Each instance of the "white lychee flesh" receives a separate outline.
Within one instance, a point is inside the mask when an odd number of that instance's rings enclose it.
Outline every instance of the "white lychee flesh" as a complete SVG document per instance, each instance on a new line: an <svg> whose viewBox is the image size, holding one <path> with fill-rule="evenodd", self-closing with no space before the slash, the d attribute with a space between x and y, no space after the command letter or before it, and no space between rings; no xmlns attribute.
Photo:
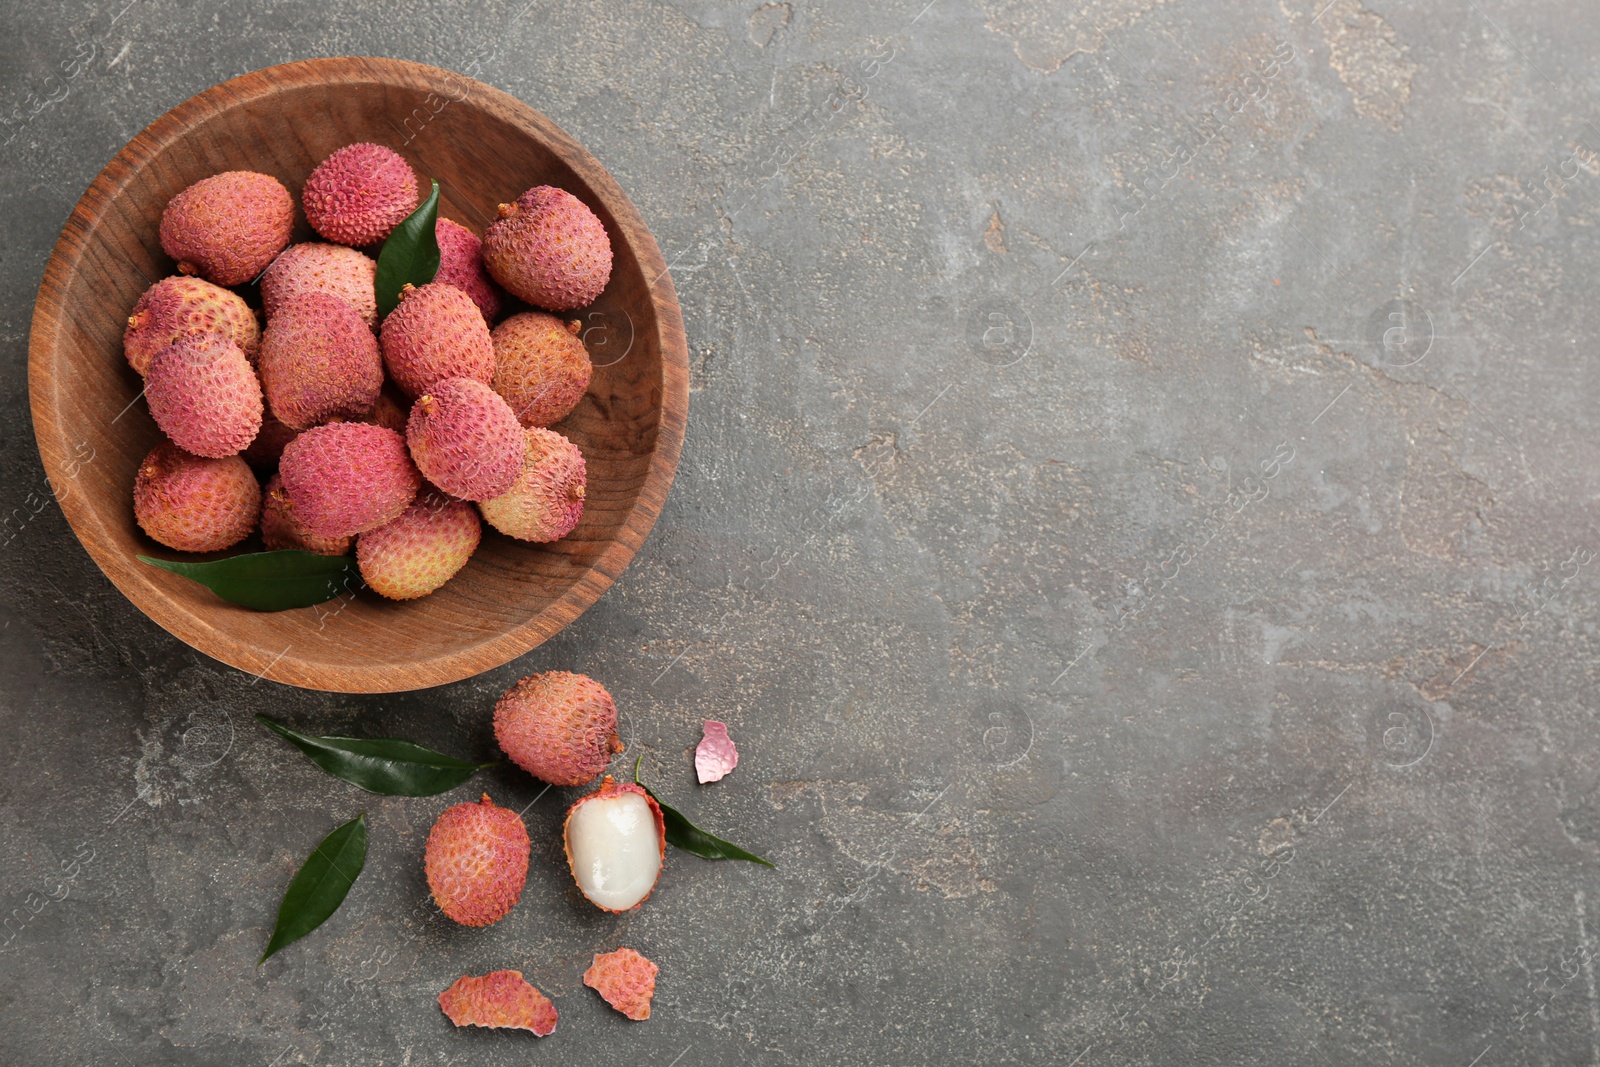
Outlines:
<svg viewBox="0 0 1600 1067"><path fill-rule="evenodd" d="M582 893L595 905L613 911L624 911L639 905L653 889L662 865L662 844L657 835L656 824L646 798L630 791L611 796L596 796L578 805L566 824L567 849L574 876Z"/></svg>

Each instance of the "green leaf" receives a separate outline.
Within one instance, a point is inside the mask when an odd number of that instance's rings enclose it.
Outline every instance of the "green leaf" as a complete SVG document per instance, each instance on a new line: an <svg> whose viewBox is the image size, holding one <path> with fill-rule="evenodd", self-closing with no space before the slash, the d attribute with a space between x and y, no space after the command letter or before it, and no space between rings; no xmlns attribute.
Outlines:
<svg viewBox="0 0 1600 1067"><path fill-rule="evenodd" d="M279 908L275 927L265 951L258 962L258 966L278 951L316 929L339 908L364 866L367 846L367 834L363 814L333 830L316 847L289 884Z"/></svg>
<svg viewBox="0 0 1600 1067"><path fill-rule="evenodd" d="M403 739L391 738L363 739L340 736L318 736L302 734L258 713L257 721L294 744L320 768L335 777L380 795L429 796L444 792L463 783L479 770L493 766L495 762L476 764L445 755Z"/></svg>
<svg viewBox="0 0 1600 1067"><path fill-rule="evenodd" d="M634 782L655 800L662 812L667 842L677 848L709 860L737 859L752 862L775 868L774 864L732 843L701 830L680 812L661 801L651 789L639 780L639 772L642 755L635 761Z"/></svg>
<svg viewBox="0 0 1600 1067"><path fill-rule="evenodd" d="M355 558L351 556L327 556L303 551L283 550L243 554L211 562L191 562L162 560L140 555L138 560L199 582L229 602L260 611L277 611L312 606L358 588L361 581Z"/></svg>
<svg viewBox="0 0 1600 1067"><path fill-rule="evenodd" d="M389 314L399 302L402 287L407 284L419 286L433 281L440 264L440 254L437 242L436 229L439 189L437 181L432 181L432 191L427 200L392 231L380 251L375 281L377 305L380 317Z"/></svg>

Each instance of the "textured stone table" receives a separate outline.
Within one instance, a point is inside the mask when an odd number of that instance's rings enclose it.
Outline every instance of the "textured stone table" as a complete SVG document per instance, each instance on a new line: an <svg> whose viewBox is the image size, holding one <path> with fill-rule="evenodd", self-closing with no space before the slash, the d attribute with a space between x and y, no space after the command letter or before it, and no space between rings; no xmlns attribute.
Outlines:
<svg viewBox="0 0 1600 1067"><path fill-rule="evenodd" d="M1593 96L1600 13L1592 5L1481 0L1057 0L913 0L909 3L280 3L10 3L0 44L1 486L9 513L1 551L0 1060L8 1064L1163 1064L1588 1064L1600 1055L1596 610L1600 146ZM501 670L442 690L371 699L292 691L201 659L138 614L91 565L46 494L27 412L26 347L34 290L60 226L87 183L127 139L170 106L227 77L289 59L384 54L473 71L551 115L607 164L655 229L682 296L694 363L689 438L673 496L644 552L603 600L557 639ZM688 814L777 860L777 871L676 856L641 912L608 918L575 899L556 837L569 796L502 767L483 786L526 811L536 853L523 903L491 930L456 929L426 906L421 843L447 798L376 799L327 778L251 722L262 711L321 732L400 734L452 752L492 759L491 702L517 676L559 666L601 677L624 708L626 738ZM287 877L320 834L361 809L373 829L367 870L334 920L260 969L254 967ZM563 1012L553 1037L452 1030L433 1000L457 975L518 966ZM654 1018L629 1024L580 984L591 954L622 942L661 963ZM710 717L729 721L745 760L725 783L694 787L688 753Z"/></svg>

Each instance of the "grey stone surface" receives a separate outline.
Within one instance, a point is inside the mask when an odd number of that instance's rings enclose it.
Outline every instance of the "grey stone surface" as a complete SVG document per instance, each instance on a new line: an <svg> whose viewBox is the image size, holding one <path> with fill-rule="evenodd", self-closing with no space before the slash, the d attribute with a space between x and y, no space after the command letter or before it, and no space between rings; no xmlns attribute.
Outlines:
<svg viewBox="0 0 1600 1067"><path fill-rule="evenodd" d="M0 1059L9 1064L839 1063L1284 1064L1593 1064L1600 1056L1596 600L1598 128L1593 124L1600 14L1592 5L1498 0L939 0L902 3L314 3L10 2L0 37L0 487L8 508L46 490L27 415L26 344L34 290L61 223L105 160L161 112L226 77L298 57L377 53L466 68L545 111L589 147L633 196L673 264L693 352L692 411L684 462L657 531L621 582L559 638L499 671L441 690L373 699L295 692L201 659L136 612L93 567L54 507L13 513L0 554L0 906ZM604 679L669 800L778 861L777 871L674 857L652 902L626 918L599 916L570 891L555 837L568 795L498 769L486 788L527 811L536 857L522 904L491 930L459 930L429 910L418 857L442 799L373 799L328 779L251 723L258 710L322 731L393 734L488 759L492 699L521 674L559 666ZM320 834L364 808L374 831L366 875L329 925L258 970L254 965L287 877ZM517 966L559 1003L554 1037L453 1031L433 1000L457 975ZM590 954L622 942L661 962L655 1018L627 1024L579 984ZM694 788L687 757L705 717L729 721L745 762L720 786Z"/></svg>

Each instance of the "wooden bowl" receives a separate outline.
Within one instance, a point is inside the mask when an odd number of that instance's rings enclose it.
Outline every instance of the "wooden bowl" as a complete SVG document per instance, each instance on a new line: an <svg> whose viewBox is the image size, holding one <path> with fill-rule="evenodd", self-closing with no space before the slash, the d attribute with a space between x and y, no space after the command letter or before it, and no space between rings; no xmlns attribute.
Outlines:
<svg viewBox="0 0 1600 1067"><path fill-rule="evenodd" d="M548 118L502 91L443 69L389 59L333 58L274 66L219 84L171 110L133 139L101 172L71 214L46 269L32 320L29 369L32 414L43 465L67 519L95 562L133 603L178 639L243 671L295 686L340 692L392 692L450 683L504 664L555 634L597 600L626 567L652 527L667 494L680 453L687 411L687 355L679 305L658 246L632 203L602 165ZM367 591L313 608L261 614L223 602L200 585L136 561L137 554L186 559L148 539L135 524L130 495L138 463L162 438L140 398L142 384L123 356L122 337L128 313L145 287L176 270L158 244L158 222L168 199L194 181L224 170L245 169L272 174L297 196L311 168L336 148L356 140L389 145L441 187L441 213L481 233L500 205L538 183L560 186L586 202L605 224L614 248L614 270L603 296L582 314L596 368L586 399L558 428L576 442L586 457L588 482L583 520L571 536L547 546L514 541L485 528L483 543L466 568L432 596L409 602L389 602ZM294 240L312 239L302 220Z"/></svg>

